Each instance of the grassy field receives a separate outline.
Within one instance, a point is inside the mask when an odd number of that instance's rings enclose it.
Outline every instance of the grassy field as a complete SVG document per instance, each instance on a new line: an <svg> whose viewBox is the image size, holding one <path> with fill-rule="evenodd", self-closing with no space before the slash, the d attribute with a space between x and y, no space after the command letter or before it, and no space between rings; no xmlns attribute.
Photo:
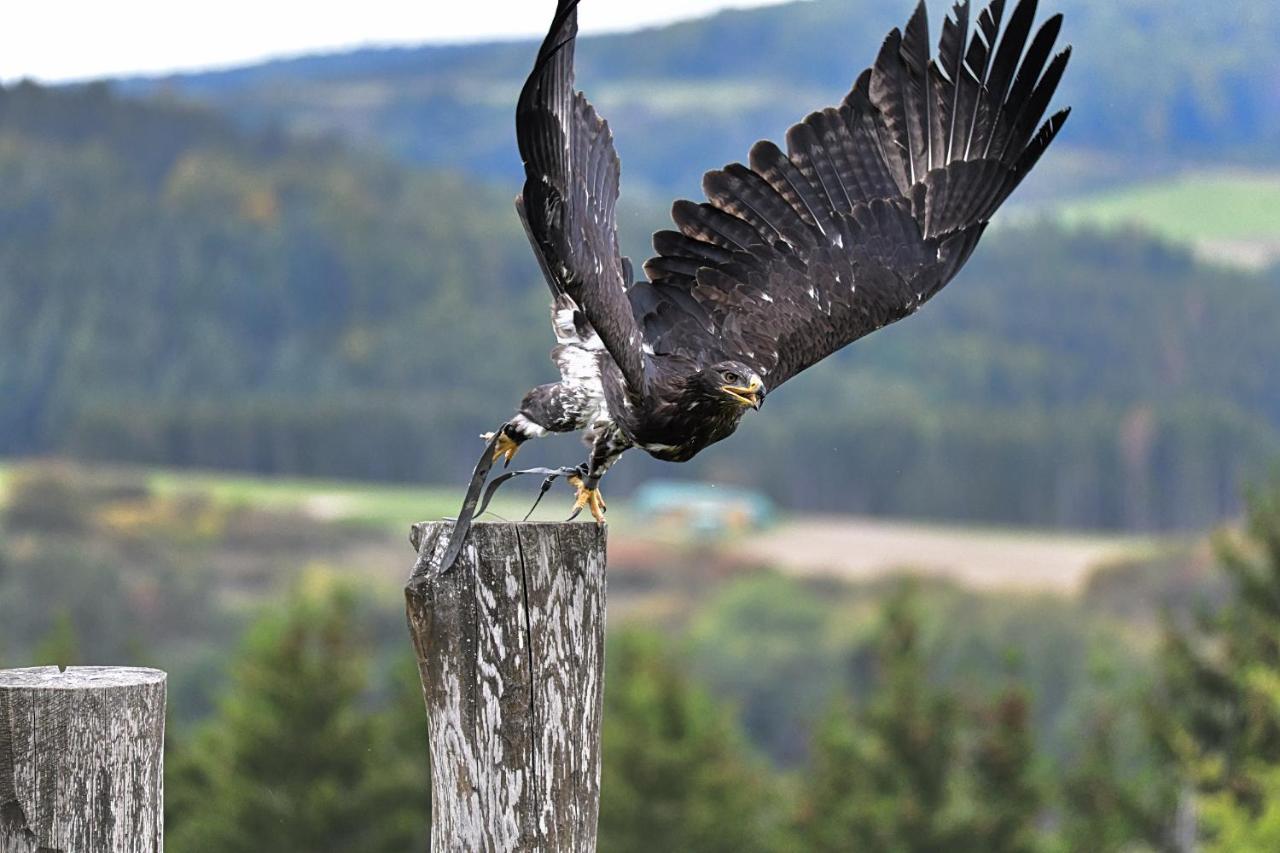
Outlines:
<svg viewBox="0 0 1280 853"><path fill-rule="evenodd" d="M160 496L170 496L182 493L200 493L219 503L268 509L301 511L327 520L348 521L391 527L402 527L408 522L452 514L458 509L458 494L443 488L378 485L337 481L283 478L267 478L230 474L162 470L147 472L148 484Z"/></svg>
<svg viewBox="0 0 1280 853"><path fill-rule="evenodd" d="M1102 564L1153 554L1166 544L1159 538L956 526L885 519L832 516L784 518L779 525L718 541L692 540L688 532L637 519L623 501L610 506L611 539L619 557L712 547L715 552L741 566L766 565L797 575L820 575L852 581L866 581L905 570L949 579L972 588L1008 588L1066 593L1078 591L1093 569ZM195 493L222 505L299 513L327 522L356 524L384 531L398 545L412 522L452 516L457 510L461 495L456 489L169 470L128 471L129 476L141 478L159 498ZM512 484L489 518L521 519L536 492L536 482ZM569 510L571 493L560 483L543 502L536 517L543 520L562 518ZM14 467L0 465L0 500Z"/></svg>
<svg viewBox="0 0 1280 853"><path fill-rule="evenodd" d="M862 582L903 572L945 578L974 589L1009 589L1070 594L1079 591L1095 567L1120 560L1149 556L1165 545L1159 538L947 525L872 518L824 516L786 518L776 527L712 543L716 551L743 564L767 565L792 574ZM400 534L410 522L449 516L457 511L461 495L455 490L298 479L271 479L210 473L155 471L148 474L152 488L160 495L199 492L219 502L265 508L298 510L322 519L375 525ZM647 551L653 547L707 547L707 540L691 540L687 532L640 522L623 501L611 502L610 523L611 540L618 549ZM495 501L498 516L516 520L524 515L535 491L533 482L511 486L502 501ZM570 506L568 488L560 484L544 500L536 517L544 520L562 518Z"/></svg>
<svg viewBox="0 0 1280 853"><path fill-rule="evenodd" d="M413 486L292 478L268 478L219 473L161 470L147 472L149 485L160 496L194 492L205 495L220 503L270 509L296 510L324 520L374 525L395 531L405 530L413 522L455 516L462 501L462 489L433 486ZM505 492L494 499L486 518L520 519L527 511L537 491L531 482L510 483ZM535 519L547 519L559 512L567 513L571 494L567 486L559 483L539 507Z"/></svg>
<svg viewBox="0 0 1280 853"><path fill-rule="evenodd" d="M119 469L123 475L141 479L158 497L172 497L184 494L197 494L222 505L282 511L297 511L321 520L375 526L399 533L414 522L455 516L462 499L462 489L437 486L416 486L302 478L263 477L235 473L170 469ZM510 483L492 503L486 519L521 519L529 509L539 485L531 479ZM568 513L573 492L561 481L544 499L533 519L546 521ZM22 463L0 462L0 505L14 472L21 468Z"/></svg>
<svg viewBox="0 0 1280 853"><path fill-rule="evenodd" d="M1065 204L1054 213L1068 224L1113 227L1136 225L1174 241L1189 243L1230 260L1226 252L1232 248L1245 255L1250 246L1265 248L1261 261L1280 255L1280 173L1202 172L1182 175L1166 181L1134 185L1087 197ZM1215 246L1224 251L1213 252Z"/></svg>

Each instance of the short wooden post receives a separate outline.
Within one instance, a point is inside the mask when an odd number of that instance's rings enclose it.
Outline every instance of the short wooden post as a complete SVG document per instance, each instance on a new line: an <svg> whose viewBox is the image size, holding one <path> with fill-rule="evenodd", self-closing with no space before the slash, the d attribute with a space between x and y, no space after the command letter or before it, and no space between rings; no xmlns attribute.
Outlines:
<svg viewBox="0 0 1280 853"><path fill-rule="evenodd" d="M442 575L433 568L432 557L442 553L453 524L429 522L413 529L420 557L406 589L407 610L427 706L432 772L432 849L438 851L530 851L595 853L598 815L605 622L605 527L589 523L569 524L488 523L474 525L455 565Z"/></svg>
<svg viewBox="0 0 1280 853"><path fill-rule="evenodd" d="M76 667L63 671L56 666L0 671L0 853L157 853L163 849L163 758L166 675L155 669Z"/></svg>

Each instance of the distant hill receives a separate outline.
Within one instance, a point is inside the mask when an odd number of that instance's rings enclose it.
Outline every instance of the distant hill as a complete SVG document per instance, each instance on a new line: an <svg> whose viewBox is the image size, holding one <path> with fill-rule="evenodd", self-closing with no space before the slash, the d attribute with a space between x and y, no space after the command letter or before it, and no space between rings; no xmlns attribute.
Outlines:
<svg viewBox="0 0 1280 853"><path fill-rule="evenodd" d="M64 91L25 85L0 92L0 455L58 452L147 463L439 483L461 482L480 449L476 434L506 416L527 387L552 379L545 292L505 190L352 152L341 146L242 131L199 107L118 99L102 87ZM765 489L791 508L1033 524L1144 529L1202 525L1235 511L1240 487L1280 454L1280 373L1271 369L1280 319L1280 279L1197 265L1191 253L1135 234L1068 233L1039 225L995 228L960 279L914 319L869 338L786 385L732 440L663 475L700 475ZM663 218L660 208L634 205L624 218L627 251L644 258L646 234ZM582 452L575 439L526 450L530 463L576 461ZM656 468L634 454L610 476L610 491L623 491Z"/></svg>
<svg viewBox="0 0 1280 853"><path fill-rule="evenodd" d="M1277 163L1280 150L1280 4L1245 0L1058 0L1042 3L1042 15L1061 10L1068 16L1063 37L1077 48L1059 100L1077 107L1057 150L1020 196L1072 192L1162 172L1182 162ZM625 169L624 192L638 199L693 193L704 170L743 158L750 144L762 136L776 137L810 110L839 101L858 72L870 63L888 28L904 25L913 5L907 0L812 0L788 5L724 12L713 17L640 32L582 39L578 81L614 126ZM364 51L275 62L236 70L120 83L124 92L194 97L216 105L251 126L277 125L314 134L332 133L383 149L409 162L514 182L519 175L512 134L513 100L532 58L532 44L502 44ZM946 5L929 2L933 30L937 34Z"/></svg>
<svg viewBox="0 0 1280 853"><path fill-rule="evenodd" d="M526 360L545 324L542 291L506 196L447 176L415 172L328 146L244 133L201 108L149 105L112 98L104 88L63 92L26 85L0 91L0 399L0 454L133 445L131 452L178 458L242 467L312 467L343 452L281 435L274 449L233 427L234 410L269 420L316 419L320 410L355 419L364 408L404 413L447 398L465 375L465 391L433 419L457 418L475 431L467 404L504 395L539 375ZM209 424L211 439L196 442L165 427L178 415ZM489 310L514 318L503 347L488 346ZM399 467L389 449L382 477ZM87 438L87 423L111 423Z"/></svg>
<svg viewBox="0 0 1280 853"><path fill-rule="evenodd" d="M1243 267L1262 268L1280 261L1280 173L1208 170L1188 172L1169 179L1111 189L1055 207L1054 213L1066 224L1113 228L1137 224L1163 237L1190 245L1205 259Z"/></svg>

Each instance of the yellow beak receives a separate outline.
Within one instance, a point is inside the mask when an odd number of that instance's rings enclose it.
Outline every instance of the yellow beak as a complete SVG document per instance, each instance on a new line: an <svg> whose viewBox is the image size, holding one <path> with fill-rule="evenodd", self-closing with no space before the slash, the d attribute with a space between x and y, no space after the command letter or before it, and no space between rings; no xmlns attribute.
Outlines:
<svg viewBox="0 0 1280 853"><path fill-rule="evenodd" d="M759 379L753 378L749 386L722 386L721 390L743 406L758 410L763 402L761 391L763 386Z"/></svg>

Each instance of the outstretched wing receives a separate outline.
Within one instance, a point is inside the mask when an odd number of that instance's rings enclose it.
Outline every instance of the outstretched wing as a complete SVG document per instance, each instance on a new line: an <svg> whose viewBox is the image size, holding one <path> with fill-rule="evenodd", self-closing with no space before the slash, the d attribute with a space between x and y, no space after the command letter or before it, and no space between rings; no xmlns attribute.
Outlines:
<svg viewBox="0 0 1280 853"><path fill-rule="evenodd" d="M644 265L650 280L631 291L648 345L658 354L681 356L702 364L734 358L755 368L771 389L856 339L911 314L949 282L973 251L993 213L1034 166L1070 113L1066 109L1039 126L1069 58L1069 49L1052 56L1062 16L1051 17L1031 38L1037 0L1018 1L998 41L1005 0L993 0L970 31L970 2L962 0L945 22L938 57L930 60L927 14L922 1L904 32L891 31L873 67L864 72L840 107L816 112L788 131L786 154L770 141L754 145L747 166L734 164L704 176L707 203L676 202L672 214L678 230L655 234L656 256Z"/></svg>
<svg viewBox="0 0 1280 853"><path fill-rule="evenodd" d="M519 149L525 165L527 179L517 204L533 247L553 292L568 294L585 315L634 392L644 391L644 359L638 325L626 293L631 271L629 263L620 256L616 231L615 208L619 190L619 164L608 126L582 94L573 92L574 43L577 31L576 0L559 0L556 16L518 101L516 120Z"/></svg>

